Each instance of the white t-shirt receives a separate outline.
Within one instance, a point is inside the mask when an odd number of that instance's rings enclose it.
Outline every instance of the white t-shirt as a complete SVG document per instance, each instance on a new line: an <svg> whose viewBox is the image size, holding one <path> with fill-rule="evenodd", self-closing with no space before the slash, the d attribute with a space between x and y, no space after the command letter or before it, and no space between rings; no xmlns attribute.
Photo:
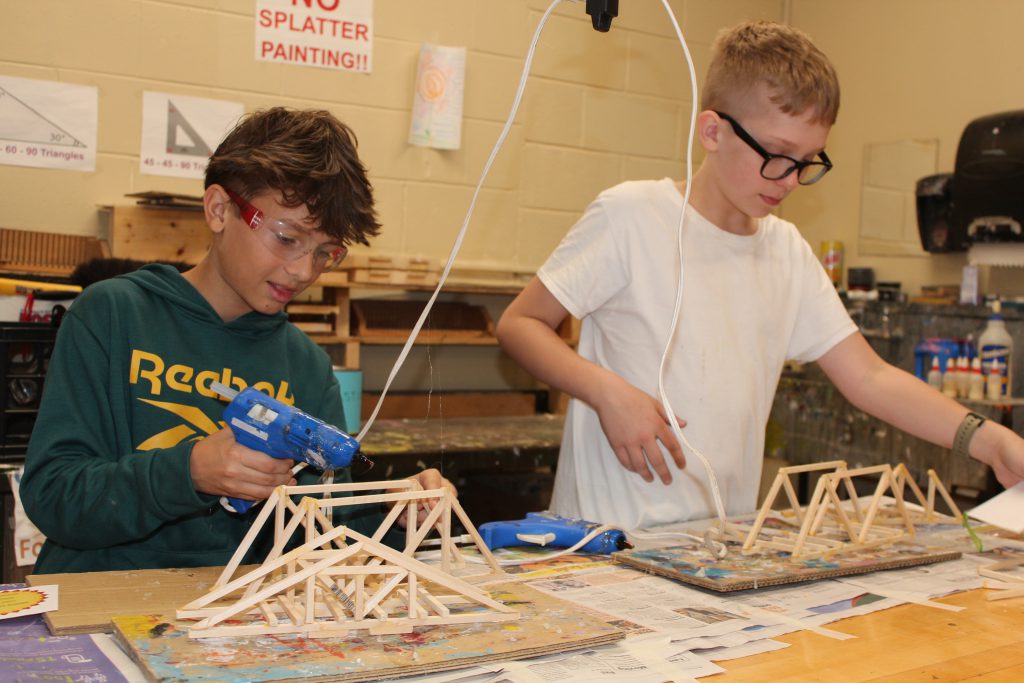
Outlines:
<svg viewBox="0 0 1024 683"><path fill-rule="evenodd" d="M763 460L764 433L778 382L785 360L814 361L857 329L809 245L792 224L770 215L760 220L756 234L742 237L720 229L688 206L683 232L683 297L678 330L667 366L665 384L674 412L688 423L683 433L713 466L728 515L754 510ZM678 226L683 197L669 178L656 181L631 181L606 190L593 202L542 267L537 276L561 304L582 322L578 351L584 357L610 370L657 398L658 372L675 302L678 273ZM684 449L688 467L680 472L665 453L674 481L666 487L657 477L650 484L621 466L602 430L595 410L577 399L568 408L551 508L557 514L634 529L652 525L717 516L707 476L698 458Z"/></svg>

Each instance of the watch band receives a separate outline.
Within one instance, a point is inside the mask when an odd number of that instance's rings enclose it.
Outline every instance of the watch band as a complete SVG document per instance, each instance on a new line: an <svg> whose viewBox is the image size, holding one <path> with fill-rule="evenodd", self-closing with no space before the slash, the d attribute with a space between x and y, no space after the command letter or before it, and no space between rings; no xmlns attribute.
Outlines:
<svg viewBox="0 0 1024 683"><path fill-rule="evenodd" d="M974 434L982 425L985 422L986 418L974 412L968 412L963 419L958 428L953 442L952 453L955 458L969 458L968 446Z"/></svg>

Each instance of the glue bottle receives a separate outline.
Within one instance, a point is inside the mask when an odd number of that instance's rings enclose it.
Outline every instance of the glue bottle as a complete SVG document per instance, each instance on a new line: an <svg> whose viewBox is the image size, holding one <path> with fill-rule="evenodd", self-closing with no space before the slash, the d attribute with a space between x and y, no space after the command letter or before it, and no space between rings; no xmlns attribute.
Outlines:
<svg viewBox="0 0 1024 683"><path fill-rule="evenodd" d="M1013 340L1006 327L1005 321L1001 314L1001 304L999 300L995 300L992 304L993 312L980 336L978 346L981 359L983 373L988 379L991 374L991 369L996 362L1001 369L1000 392L999 398L1007 398L1012 396L1012 368ZM993 400L992 394L989 390L986 395Z"/></svg>
<svg viewBox="0 0 1024 683"><path fill-rule="evenodd" d="M955 399L957 395L957 375L954 357L947 358L945 372L942 379L942 393L947 396Z"/></svg>
<svg viewBox="0 0 1024 683"><path fill-rule="evenodd" d="M967 398L969 394L970 380L970 364L967 356L960 356L957 360L957 394L959 398Z"/></svg>
<svg viewBox="0 0 1024 683"><path fill-rule="evenodd" d="M942 391L943 383L942 373L939 362L939 358L937 355L932 357L932 364L927 376L927 383L938 391Z"/></svg>
<svg viewBox="0 0 1024 683"><path fill-rule="evenodd" d="M969 400L976 401L982 400L985 396L985 378L982 374L980 358L976 356L971 361L971 370L968 397Z"/></svg>

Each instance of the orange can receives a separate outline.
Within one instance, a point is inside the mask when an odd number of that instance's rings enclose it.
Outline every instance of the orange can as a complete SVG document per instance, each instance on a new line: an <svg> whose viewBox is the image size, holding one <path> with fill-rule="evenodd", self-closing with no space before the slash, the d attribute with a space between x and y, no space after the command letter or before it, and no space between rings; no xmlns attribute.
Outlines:
<svg viewBox="0 0 1024 683"><path fill-rule="evenodd" d="M844 246L842 241L822 241L820 245L820 256L822 264L831 281L837 288L841 287L842 281L844 254Z"/></svg>

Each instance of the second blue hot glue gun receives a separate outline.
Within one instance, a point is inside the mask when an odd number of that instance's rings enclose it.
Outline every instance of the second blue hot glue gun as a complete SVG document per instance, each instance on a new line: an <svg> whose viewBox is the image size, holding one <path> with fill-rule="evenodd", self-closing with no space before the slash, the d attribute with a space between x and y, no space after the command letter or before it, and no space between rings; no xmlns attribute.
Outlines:
<svg viewBox="0 0 1024 683"><path fill-rule="evenodd" d="M479 525L478 530L488 548L492 550L503 547L536 545L568 548L577 544L601 525L587 521L570 519L546 512L528 513L523 520L490 522ZM576 551L595 554L608 554L631 547L622 531L617 529L608 529L599 534Z"/></svg>
<svg viewBox="0 0 1024 683"><path fill-rule="evenodd" d="M305 462L322 471L331 471L349 466L355 458L368 459L359 452L360 446L358 441L339 429L273 398L257 389L250 387L238 392L219 383L212 383L210 389L231 400L223 412L223 419L232 430L238 443L276 458ZM228 498L222 501L233 511L243 513L254 505L253 501Z"/></svg>

